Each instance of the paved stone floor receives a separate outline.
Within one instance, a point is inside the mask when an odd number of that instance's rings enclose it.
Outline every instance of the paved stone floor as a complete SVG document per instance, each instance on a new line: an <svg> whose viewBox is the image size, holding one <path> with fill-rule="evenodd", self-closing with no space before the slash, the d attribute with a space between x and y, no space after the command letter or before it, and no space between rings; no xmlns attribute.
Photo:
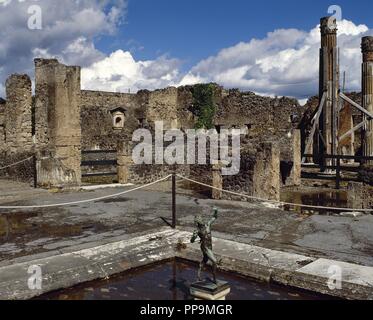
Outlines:
<svg viewBox="0 0 373 320"><path fill-rule="evenodd" d="M221 215L213 228L214 234L219 237L277 250L314 256L373 266L373 215L365 215L357 217L331 215L302 214L285 211L261 204L227 201L213 201L202 195L193 193L180 187L177 198L177 210L179 226L188 229L193 227L194 214L201 213L208 219L212 206L217 206ZM137 191L114 198L71 206L39 209L14 209L10 210L0 209L0 262L22 256L54 250L60 250L70 246L108 239L117 236L144 231L167 225L160 217L171 218L171 202L170 183L166 182L144 190ZM27 205L57 203L95 198L123 191L132 187L107 188L89 191L51 192L33 189L23 184L0 180L0 206L9 205Z"/></svg>

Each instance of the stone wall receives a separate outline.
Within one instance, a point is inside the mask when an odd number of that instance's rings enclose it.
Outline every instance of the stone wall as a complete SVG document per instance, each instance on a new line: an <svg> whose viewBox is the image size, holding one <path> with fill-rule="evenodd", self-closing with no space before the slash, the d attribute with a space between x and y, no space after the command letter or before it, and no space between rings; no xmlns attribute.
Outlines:
<svg viewBox="0 0 373 320"><path fill-rule="evenodd" d="M243 193L247 195L263 199L274 200L280 200L280 152L278 148L271 143L262 143L255 149L247 150L243 150L241 154L241 164L240 171L237 175L231 176L223 176L223 189L239 193ZM228 199L250 201L248 198L223 193L223 199Z"/></svg>
<svg viewBox="0 0 373 320"><path fill-rule="evenodd" d="M27 161L22 162L14 166L1 170L0 171L0 179L9 179L22 182L28 183L32 186L34 186L35 166L34 159L29 159L33 154L32 152L23 152L19 151L21 152L15 154L11 154L3 152L2 154L0 151L0 168L16 163L23 160L28 159Z"/></svg>
<svg viewBox="0 0 373 320"><path fill-rule="evenodd" d="M171 87L166 89L158 90L148 93L148 102L146 108L146 118L148 122L153 122L161 120L164 121L164 129L176 128L178 125L178 88Z"/></svg>
<svg viewBox="0 0 373 320"><path fill-rule="evenodd" d="M282 185L287 186L301 186L301 170L302 172L301 164L302 160L301 151L301 133L299 129L295 129L287 137L278 142L282 144L284 139L291 140L286 142L288 146L287 149L291 153L287 155L281 154L280 168L281 180Z"/></svg>
<svg viewBox="0 0 373 320"><path fill-rule="evenodd" d="M263 144L261 149L253 151L244 151L241 156L241 168L239 174L232 176L222 176L223 184L224 189L257 197L264 199L276 200L280 200L280 178L279 151L270 144ZM149 183L173 173L175 169L177 173L195 180L209 185L213 185L212 172L212 165L157 165L132 165L128 167L129 172L128 181L137 184L144 184ZM212 193L212 189L198 186L192 183L183 186L189 188L210 197ZM222 199L228 199L250 201L250 199L243 197L239 197L223 193Z"/></svg>
<svg viewBox="0 0 373 320"><path fill-rule="evenodd" d="M26 75L13 74L6 80L6 91L7 99L4 112L4 130L6 150L7 154L13 154L21 152L27 152L31 150L33 146L32 137L32 102L31 79Z"/></svg>
<svg viewBox="0 0 373 320"><path fill-rule="evenodd" d="M152 150L152 154L153 164L134 164L132 160L132 150L137 144L131 143L124 147L125 151L119 152L126 158L124 159L128 166L128 170L127 174L128 178L128 182L138 184L145 184L150 183L166 176L175 172L184 176L190 176L190 166L186 164L167 164L165 161L164 164L157 164L154 162L156 149L154 143L151 145ZM163 151L165 151L169 142L165 142L164 146Z"/></svg>
<svg viewBox="0 0 373 320"><path fill-rule="evenodd" d="M178 88L178 94L177 101L178 107L177 112L178 126L184 129L193 128L195 127L196 119L195 115L191 111L192 107L194 103L194 100L192 92L192 86L184 86Z"/></svg>
<svg viewBox="0 0 373 320"><path fill-rule="evenodd" d="M128 94L107 92L91 91L81 91L81 98L82 146L83 150L95 150L93 149L108 150L115 149L118 142L131 140L133 132L139 128L143 128L154 129L154 121L164 121L164 131L173 127L193 128L194 122L193 115L188 110L192 102L190 88L186 87L176 88L172 87L151 92L143 89L136 94ZM125 127L121 130L113 130L112 117L110 110L119 107L125 109Z"/></svg>
<svg viewBox="0 0 373 320"><path fill-rule="evenodd" d="M5 126L4 120L5 114L4 116L5 106L5 100L1 100L0 103L0 154L6 150L5 139L5 131L4 124Z"/></svg>
<svg viewBox="0 0 373 320"><path fill-rule="evenodd" d="M189 177L189 166L185 165L171 166L173 165L132 165L129 169L129 182L137 184L145 184L153 182L175 172L178 174Z"/></svg>
<svg viewBox="0 0 373 320"><path fill-rule="evenodd" d="M145 116L142 110L141 96L134 94L126 94L106 92L88 91L81 91L81 114L82 136L82 150L115 150L119 141L127 141L131 139L132 132L139 127L144 122ZM123 130L114 130L111 112L109 111L120 106L125 109L125 124Z"/></svg>
<svg viewBox="0 0 373 320"><path fill-rule="evenodd" d="M287 137L288 133L298 128L304 112L304 108L300 106L297 100L289 98L272 98L259 96L251 92L241 92L238 90L223 91L222 104L217 113L215 119L215 123L224 127L240 126L246 126L248 130L248 139L251 141L259 140L263 141L263 136L268 140L275 140L279 138ZM281 153L286 157L291 155L290 147L291 143L289 144L281 145Z"/></svg>
<svg viewBox="0 0 373 320"><path fill-rule="evenodd" d="M277 144L280 152L281 168L282 181L284 185L299 185L301 181L301 137L296 130L300 128L305 108L300 106L297 100L290 98L272 98L259 96L251 92L241 92L237 90L222 91L222 103L218 110L215 119L216 126L227 128L242 128L247 129L247 135L242 141L242 146L249 145L257 147L263 142L271 142Z"/></svg>
<svg viewBox="0 0 373 320"><path fill-rule="evenodd" d="M153 130L155 121L164 121L164 130L174 127L185 129L194 128L198 117L193 112L194 108L193 86L173 87L152 91L142 90L135 94L130 94L80 90L80 68L66 66L53 59L35 59L35 95L34 128L31 122L22 122L29 125L26 131L35 133L35 141L40 157L38 165L40 176L51 181L39 181L40 185L47 185L52 181L56 186L80 184L81 168L81 150L116 150L118 143L130 141L135 130L139 128L147 128ZM237 90L226 90L215 84L213 94L216 112L212 122L218 130L222 128L247 128L247 135L241 139L243 150L259 150L262 142L276 142L280 153L282 180L285 185L296 185L300 182L299 157L299 138L294 132L300 126L305 108L301 107L295 99L262 97L250 92L241 92ZM147 182L172 171L168 166L147 166L133 166L130 178L135 182ZM211 184L211 166L194 165L180 170ZM19 96L24 97L30 106L31 111L31 82L18 78L16 82L9 81L9 88L24 88L27 81L27 94L17 94L11 102L15 105L21 105ZM263 175L263 170L269 170L270 177L278 168L271 167L269 162L277 157L272 154L267 162L254 161L259 173L258 182ZM124 128L117 128L113 123L113 112L119 108L124 112ZM266 188L271 198L277 198L277 184L280 179L270 180L275 189L270 186ZM268 151L254 151L254 158L263 155ZM243 168L249 167L251 157L247 156ZM249 188L259 194L259 187L255 188L252 184ZM244 179L248 172L244 172L238 179ZM0 109L0 142L1 140L1 113ZM66 180L62 177L66 171ZM28 116L32 119L31 113Z"/></svg>
<svg viewBox="0 0 373 320"><path fill-rule="evenodd" d="M0 104L0 167L5 167L26 159L33 155L32 122L32 102L31 79L26 75L22 75L14 74L9 77L6 82L6 87L7 101L1 99ZM34 182L35 166L32 158L26 161L2 170L0 170L0 177L29 183L33 186Z"/></svg>
<svg viewBox="0 0 373 320"><path fill-rule="evenodd" d="M117 107L123 107L126 111L126 123L125 128L129 133L138 127L153 125L155 121L165 121L164 130L171 128L169 127L193 128L196 120L191 111L193 105L192 86L187 86L176 88L172 87L151 92L146 90L140 91L136 94L127 94L91 91L82 91L81 96L83 146L92 148L107 144L116 144L110 140L115 136L125 137L124 133L114 133L111 120L110 109ZM291 131L299 126L303 111L296 100L288 98L275 99L258 96L253 93L247 93L236 90L226 91L217 86L214 99L216 104L217 110L213 123L218 127L228 127L247 126L249 130L248 136L251 141L255 139L262 142L264 137L268 140L274 140L282 137L286 143L281 145L283 157L291 159L292 155L292 141L286 139Z"/></svg>
<svg viewBox="0 0 373 320"><path fill-rule="evenodd" d="M362 209L372 209L373 207L373 186L368 185L363 183L351 182L348 185L348 193L347 191L348 199L348 204L351 208Z"/></svg>
<svg viewBox="0 0 373 320"><path fill-rule="evenodd" d="M250 196L254 196L254 188L255 184L254 179L255 174L254 173L256 162L256 157L257 153L256 150L246 150L241 153L240 171L237 175L231 176L222 176L223 184L223 189L234 192L246 194ZM227 193L222 193L222 199L228 199L237 200L250 201L248 198L235 196Z"/></svg>
<svg viewBox="0 0 373 320"><path fill-rule="evenodd" d="M128 94L88 91L81 91L81 98L82 146L84 150L114 150L120 141L130 141L134 130L138 128L148 128L154 133L154 121L164 121L164 130L174 127L186 129L193 128L196 122L196 118L192 111L193 107L193 85L184 87L160 89L152 92L145 90L140 91L136 94ZM287 163L290 167L289 172L284 180L286 185L300 184L300 155L299 136L294 133L302 118L303 109L299 105L296 100L287 98L276 99L258 96L253 93L243 93L237 90L226 91L217 85L213 96L217 111L213 121L217 128L246 128L249 134L241 140L243 145L257 147L264 141L280 141L281 160ZM147 182L171 172L169 168L158 165L144 165L140 166L133 166L128 178L134 182ZM192 165L189 170L190 176L211 185L211 165ZM125 127L121 130L113 130L111 110L119 107L125 109Z"/></svg>

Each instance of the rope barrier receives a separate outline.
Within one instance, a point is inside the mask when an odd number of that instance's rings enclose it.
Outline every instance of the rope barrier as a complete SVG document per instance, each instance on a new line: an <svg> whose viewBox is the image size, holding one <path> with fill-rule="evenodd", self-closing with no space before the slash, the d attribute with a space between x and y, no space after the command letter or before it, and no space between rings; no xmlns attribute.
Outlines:
<svg viewBox="0 0 373 320"><path fill-rule="evenodd" d="M106 199L118 197L118 196L132 192L138 190L151 186L158 183L169 179L172 175L171 174L167 176L158 180L138 187L128 190L110 195L94 198L92 199L82 200L70 202L54 204L39 205L27 206L0 206L0 209L33 209L42 208L59 207L73 205L85 203L93 202Z"/></svg>
<svg viewBox="0 0 373 320"><path fill-rule="evenodd" d="M359 209L345 208L335 207L317 206L301 204L291 203L274 200L263 199L261 198L235 192L219 188L191 179L184 177L180 175L177 175L177 177L190 182L213 189L226 193L246 198L263 202L272 203L282 205L286 205L303 208L316 209L320 209L336 211L357 212L364 212L373 213L373 209Z"/></svg>
<svg viewBox="0 0 373 320"><path fill-rule="evenodd" d="M34 157L32 156L27 158L12 164L8 165L4 167L0 167L0 170L4 170L22 163L32 159Z"/></svg>
<svg viewBox="0 0 373 320"><path fill-rule="evenodd" d="M216 190L233 195L263 202L277 204L282 206L286 205L296 207L314 209L319 209L337 211L353 212L357 211L362 212L372 213L373 209L359 209L336 207L319 206L311 205L299 204L265 199L231 191L215 187L177 174L176 176L181 179L187 181ZM110 195L89 199L62 203L41 205L23 206L0 206L0 209L28 209L45 208L66 206L86 203L93 202L106 199L118 197L118 196L139 190L169 179L172 175L171 173L170 175L150 183L128 190Z"/></svg>

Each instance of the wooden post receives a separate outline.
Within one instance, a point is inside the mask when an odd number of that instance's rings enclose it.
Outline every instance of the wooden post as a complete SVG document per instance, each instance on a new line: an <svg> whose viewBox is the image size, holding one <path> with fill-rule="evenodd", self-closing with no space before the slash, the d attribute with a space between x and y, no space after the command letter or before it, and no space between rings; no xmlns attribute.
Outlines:
<svg viewBox="0 0 373 320"><path fill-rule="evenodd" d="M309 136L305 147L305 154L309 154L313 153L311 150L311 148L314 143L314 138L316 131L319 132L318 125L319 127L319 120L323 110L326 100L326 92L324 92L321 99L319 106L315 115L313 119L312 118L313 125ZM306 160L306 158L303 158L302 160L303 164ZM315 140L319 141L319 138Z"/></svg>
<svg viewBox="0 0 373 320"><path fill-rule="evenodd" d="M176 210L176 176L175 171L172 175L172 228L175 229L177 225Z"/></svg>

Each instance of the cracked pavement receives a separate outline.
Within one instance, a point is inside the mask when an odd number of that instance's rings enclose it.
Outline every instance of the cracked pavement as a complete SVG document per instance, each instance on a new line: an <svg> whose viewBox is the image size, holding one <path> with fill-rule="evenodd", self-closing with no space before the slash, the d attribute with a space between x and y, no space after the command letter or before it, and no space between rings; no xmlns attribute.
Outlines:
<svg viewBox="0 0 373 320"><path fill-rule="evenodd" d="M212 206L219 207L219 218L213 226L213 233L221 238L292 253L304 254L320 258L327 258L365 265L373 267L373 215L365 215L357 217L309 214L285 211L254 203L210 200L201 194L187 190L179 182L177 193L177 206L178 226L187 230L193 229L194 214L201 214L207 219L211 214ZM0 210L0 262L28 255L63 249L76 245L105 240L163 227L167 225L161 218L171 219L171 182L163 183L114 198L65 207L34 209L24 209ZM124 187L101 189L89 191L75 191L53 192L33 189L23 184L0 179L0 205L26 205L56 203L88 199L104 196L133 188Z"/></svg>

